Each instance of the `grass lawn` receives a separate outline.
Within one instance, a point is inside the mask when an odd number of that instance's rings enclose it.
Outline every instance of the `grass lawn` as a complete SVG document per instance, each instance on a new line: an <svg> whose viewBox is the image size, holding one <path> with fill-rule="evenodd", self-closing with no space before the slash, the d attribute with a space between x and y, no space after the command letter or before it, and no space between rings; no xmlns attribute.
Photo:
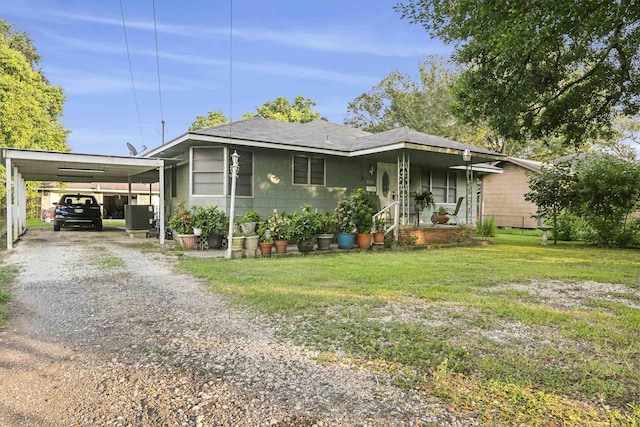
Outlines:
<svg viewBox="0 0 640 427"><path fill-rule="evenodd" d="M420 388L438 398L455 405L458 411L476 413L483 422L511 425L640 425L640 255L637 250L602 249L569 243L540 247L540 237L500 234L490 246L402 252L374 252L272 259L221 261L184 257L179 268L209 280L210 290L231 296L233 300L267 315L283 336L324 351L328 358L346 357L390 373L400 386Z"/></svg>

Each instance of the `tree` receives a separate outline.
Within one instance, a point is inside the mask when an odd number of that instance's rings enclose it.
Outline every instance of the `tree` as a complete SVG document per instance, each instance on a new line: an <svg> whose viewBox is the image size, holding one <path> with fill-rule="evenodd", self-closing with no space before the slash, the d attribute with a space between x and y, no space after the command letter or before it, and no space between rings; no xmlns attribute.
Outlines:
<svg viewBox="0 0 640 427"><path fill-rule="evenodd" d="M207 117L201 116L197 116L195 121L191 125L189 128L189 131L194 131L203 128L216 126L220 124L228 123L228 118L220 111L209 111Z"/></svg>
<svg viewBox="0 0 640 427"><path fill-rule="evenodd" d="M595 232L593 238L594 242L603 245L617 244L623 246L627 244L633 239L635 230L629 227L632 213L640 209L640 164L611 155L591 155L577 166L573 187L574 192L572 210L583 217Z"/></svg>
<svg viewBox="0 0 640 427"><path fill-rule="evenodd" d="M553 230L554 244L556 244L558 239L558 219L561 212L569 208L571 200L571 186L573 182L570 166L568 162L564 162L556 165L545 167L537 174L531 176L529 180L530 191L524 195L526 200L535 204L537 208L536 218L545 219L551 219Z"/></svg>
<svg viewBox="0 0 640 427"><path fill-rule="evenodd" d="M452 68L450 63L432 55L428 60L418 64L419 75L417 80L406 74L394 70L368 92L356 97L354 101L348 104L345 124L375 133L403 126L422 132L449 137L471 131L468 127L457 123L450 112L452 97L450 87L457 78L458 72Z"/></svg>
<svg viewBox="0 0 640 427"><path fill-rule="evenodd" d="M418 65L419 76L415 78L409 75L394 71L386 76L368 92L360 95L348 104L345 125L359 128L374 133L404 126L417 131L435 135L479 146L509 155L520 155L523 149L523 144L516 144L512 141L501 137L480 122L472 127L459 120L452 113L453 98L452 87L458 78L459 72L452 63L436 56L432 56Z"/></svg>
<svg viewBox="0 0 640 427"><path fill-rule="evenodd" d="M61 151L70 151L66 141L68 132L63 126L59 118L62 114L63 104L65 97L61 88L50 84L39 67L40 58L27 34L17 32L13 26L0 18L0 146L6 147ZM32 216L38 211L39 202L37 196L38 183L27 183L27 208ZM4 184L4 166L1 166L1 179Z"/></svg>
<svg viewBox="0 0 640 427"><path fill-rule="evenodd" d="M258 115L269 119L297 123L306 123L320 118L320 113L310 109L317 104L310 99L303 96L296 96L292 104L285 97L279 96L275 100L266 102L261 106L256 108L256 113L247 113L241 118L246 119Z"/></svg>
<svg viewBox="0 0 640 427"><path fill-rule="evenodd" d="M547 0L509 2L505 1L484 2L473 0L409 0L394 7L403 18L423 26L433 36L454 44L456 60L464 69L454 88L456 114L472 124L482 120L504 137L516 140L537 139L560 136L567 145L581 145L587 138L606 137L612 134L613 119L620 113L633 116L640 112L640 69L637 65L640 60L640 8L634 0L603 1Z"/></svg>

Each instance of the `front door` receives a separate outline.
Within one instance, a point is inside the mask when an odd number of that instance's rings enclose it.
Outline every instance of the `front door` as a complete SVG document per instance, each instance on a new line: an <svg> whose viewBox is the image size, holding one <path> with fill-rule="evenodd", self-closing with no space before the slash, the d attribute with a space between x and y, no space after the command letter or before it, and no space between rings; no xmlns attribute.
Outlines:
<svg viewBox="0 0 640 427"><path fill-rule="evenodd" d="M397 177L397 165L393 163L378 163L377 168L378 171L377 176L377 194L380 200L382 209L395 201L397 197L398 186Z"/></svg>

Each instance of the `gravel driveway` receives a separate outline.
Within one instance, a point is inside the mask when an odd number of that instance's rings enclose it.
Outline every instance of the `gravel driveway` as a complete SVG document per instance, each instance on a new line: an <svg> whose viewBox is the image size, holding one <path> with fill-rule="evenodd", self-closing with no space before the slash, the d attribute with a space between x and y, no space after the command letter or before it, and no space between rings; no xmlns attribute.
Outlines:
<svg viewBox="0 0 640 427"><path fill-rule="evenodd" d="M0 332L0 426L159 426L306 426L469 425L474 421L455 419L445 406L429 400L423 393L396 389L384 375L352 364L347 360L321 358L318 353L277 338L268 327L269 322L254 313L232 306L225 297L204 290L203 282L171 271L172 257L155 250L141 252L133 247L122 231L105 229L103 233L88 231L64 231L55 233L49 229L31 229L5 258L5 263L20 266L20 275L11 287L8 323Z"/></svg>

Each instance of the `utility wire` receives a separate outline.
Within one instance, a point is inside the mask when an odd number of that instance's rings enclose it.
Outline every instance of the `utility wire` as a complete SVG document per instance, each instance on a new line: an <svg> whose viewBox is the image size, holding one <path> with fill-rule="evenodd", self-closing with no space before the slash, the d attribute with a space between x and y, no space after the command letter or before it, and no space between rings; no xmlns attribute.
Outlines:
<svg viewBox="0 0 640 427"><path fill-rule="evenodd" d="M144 145L144 138L138 103L134 81L131 59L129 49L125 20L124 13L123 4L122 0L119 1L120 5L124 35L126 48L131 80L132 87L136 110L138 122L139 123L140 133L143 145Z"/></svg>
<svg viewBox="0 0 640 427"><path fill-rule="evenodd" d="M154 29L155 42L156 56L157 70L158 86L159 100L161 117L162 131L162 145L164 145L164 130L165 124L163 111L163 107L161 85L160 73L159 54L158 43L157 24L156 15L155 0L152 0L153 11Z"/></svg>
<svg viewBox="0 0 640 427"><path fill-rule="evenodd" d="M229 122L229 137L231 140L231 129L233 121L232 99L233 87L232 71L233 67L233 4L233 0L230 0L230 27L229 50Z"/></svg>

